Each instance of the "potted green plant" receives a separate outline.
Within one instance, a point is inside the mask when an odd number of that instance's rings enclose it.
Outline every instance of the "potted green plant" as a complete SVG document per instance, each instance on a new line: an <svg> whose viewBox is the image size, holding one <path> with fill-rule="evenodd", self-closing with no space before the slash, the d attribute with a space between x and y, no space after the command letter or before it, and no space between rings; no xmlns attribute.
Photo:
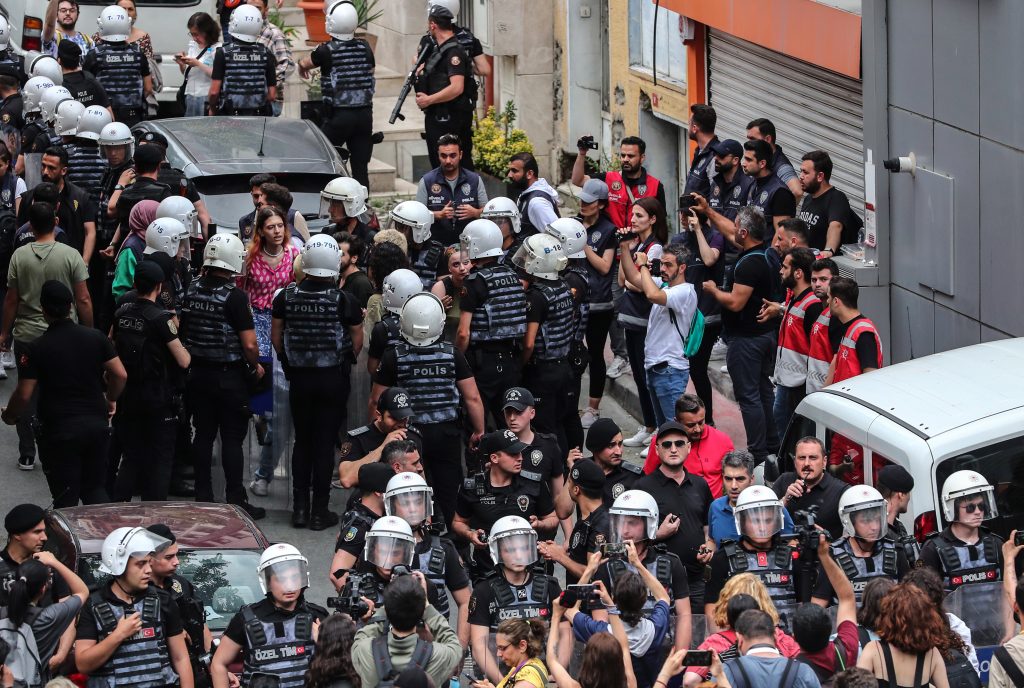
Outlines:
<svg viewBox="0 0 1024 688"><path fill-rule="evenodd" d="M509 100L502 109L496 110L492 107L488 108L484 117L476 119L473 137L473 160L476 170L482 177L489 197L509 195L505 180L510 158L518 153L533 152L533 147L524 130L514 127L516 116L516 105Z"/></svg>
<svg viewBox="0 0 1024 688"><path fill-rule="evenodd" d="M323 43L330 39L326 32L325 25L325 10L336 1L349 1L357 9L358 25L357 35L365 38L370 43L371 48L375 48L376 36L366 33L369 24L379 19L384 13L380 0L299 0L297 4L303 11L310 43Z"/></svg>

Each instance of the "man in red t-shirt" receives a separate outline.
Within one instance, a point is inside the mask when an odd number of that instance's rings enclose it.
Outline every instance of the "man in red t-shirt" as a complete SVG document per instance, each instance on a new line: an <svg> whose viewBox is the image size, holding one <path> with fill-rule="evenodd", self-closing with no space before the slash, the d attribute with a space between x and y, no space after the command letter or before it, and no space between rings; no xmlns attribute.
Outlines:
<svg viewBox="0 0 1024 688"><path fill-rule="evenodd" d="M734 449L733 441L724 433L705 423L705 405L698 396L691 394L683 394L675 403L675 420L683 425L691 444L691 448L684 462L685 469L690 473L704 477L713 495L716 498L723 496L722 465L723 456ZM657 436L653 436L651 442L643 470L646 475L656 470L660 464L656 448Z"/></svg>

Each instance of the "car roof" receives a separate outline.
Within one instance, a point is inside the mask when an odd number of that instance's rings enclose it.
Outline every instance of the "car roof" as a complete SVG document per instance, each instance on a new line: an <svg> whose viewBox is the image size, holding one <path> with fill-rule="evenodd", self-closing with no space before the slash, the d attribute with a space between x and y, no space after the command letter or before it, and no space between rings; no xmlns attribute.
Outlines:
<svg viewBox="0 0 1024 688"><path fill-rule="evenodd" d="M1009 410L1024 407L1024 388L1012 383L1024 376L1024 338L1015 338L965 347L901 363L852 378L825 388L823 392L848 398L869 407L925 439Z"/></svg>
<svg viewBox="0 0 1024 688"><path fill-rule="evenodd" d="M191 118L171 118L141 123L140 128L161 132L190 159L195 170L183 169L187 176L201 175L275 173L309 173L340 174L340 158L324 135L308 120L268 117L195 117Z"/></svg>
<svg viewBox="0 0 1024 688"><path fill-rule="evenodd" d="M232 505L188 502L132 502L130 503L104 504L57 509L53 514L74 539L78 555L98 554L106 536L116 528L123 527L147 526L159 523L167 525L174 534L179 545L186 549L250 549L261 550L270 545L266 537L244 511Z"/></svg>

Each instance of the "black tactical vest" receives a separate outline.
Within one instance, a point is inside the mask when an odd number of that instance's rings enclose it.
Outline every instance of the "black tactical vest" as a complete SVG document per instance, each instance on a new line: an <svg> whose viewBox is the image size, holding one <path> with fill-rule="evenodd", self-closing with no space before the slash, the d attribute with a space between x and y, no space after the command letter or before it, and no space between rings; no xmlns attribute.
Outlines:
<svg viewBox="0 0 1024 688"><path fill-rule="evenodd" d="M248 686L254 672L273 674L278 677L280 688L302 688L305 684L305 674L314 653L315 643L312 638L313 616L310 612L299 612L285 621L271 622L260 620L252 609L252 604L241 609L246 637L246 645L243 655L243 673L240 684Z"/></svg>
<svg viewBox="0 0 1024 688"><path fill-rule="evenodd" d="M400 331L400 321L399 316L390 312L386 312L375 328L379 325L385 332L385 350L395 347L404 341L401 336Z"/></svg>
<svg viewBox="0 0 1024 688"><path fill-rule="evenodd" d="M321 87L324 104L336 108L353 108L370 107L375 90L375 83L372 51L364 40L356 39L345 41L334 39L325 44L329 50L331 62L329 68L321 67Z"/></svg>
<svg viewBox="0 0 1024 688"><path fill-rule="evenodd" d="M226 319L225 305L230 294L236 288L234 282L230 281L215 288L203 286L201 278L196 278L188 287L182 305L181 317L186 335L184 343L194 359L210 363L237 363L243 360L240 338Z"/></svg>
<svg viewBox="0 0 1024 688"><path fill-rule="evenodd" d="M549 204L557 218L558 214L558 210L551 196L546 192L540 189L535 189L531 191L525 191L518 197L517 204L520 214L520 221L521 227L520 236L525 239L535 234L542 232L544 228L538 228L533 225L527 212L530 201L538 198Z"/></svg>
<svg viewBox="0 0 1024 688"><path fill-rule="evenodd" d="M142 624L140 631L119 645L110 658L103 666L91 672L87 685L91 688L116 688L120 686L144 688L177 684L177 676L171 665L162 616L159 593L151 587L147 594L134 603L132 613L140 613ZM100 591L91 594L94 615L101 642L113 631L126 612L126 607L105 601Z"/></svg>
<svg viewBox="0 0 1024 688"><path fill-rule="evenodd" d="M657 579L669 594L673 598L672 555L666 552L660 552L649 561L644 563L645 568ZM627 571L635 571L635 567L627 562L620 559L611 559L608 563L609 576L613 586L620 576ZM656 603L653 593L649 592L647 599L642 609L647 614L651 613ZM674 614L673 604L670 608Z"/></svg>
<svg viewBox="0 0 1024 688"><path fill-rule="evenodd" d="M483 279L489 296L482 305L473 311L470 328L471 334L471 343L512 342L520 341L525 333L526 325L526 303L525 294L518 276L508 265L493 264L476 270L469 277Z"/></svg>
<svg viewBox="0 0 1024 688"><path fill-rule="evenodd" d="M224 65L223 91L220 99L229 112L250 112L263 109L267 104L268 84L266 76L266 70L268 58L266 47L258 43L251 44L235 41L223 47Z"/></svg>
<svg viewBox="0 0 1024 688"><path fill-rule="evenodd" d="M433 51L426 61L421 77L420 83L428 95L433 95L447 88L450 84L447 66L450 51L460 47L457 39L453 36ZM471 107L468 95L464 86L463 93L453 100L440 104L450 110L468 112ZM467 82L473 79L471 64L463 52L463 74ZM430 106L434 109L438 106Z"/></svg>
<svg viewBox="0 0 1024 688"><path fill-rule="evenodd" d="M412 256L413 250L410 246L411 269L421 280L424 290L429 290L437 280L442 257L444 253L444 247L439 241L429 240L416 252L415 257Z"/></svg>
<svg viewBox="0 0 1024 688"><path fill-rule="evenodd" d="M848 538L845 537L831 544L833 558L840 566L853 585L857 605L860 606L864 589L871 580L880 577L887 577L896 582L898 576L897 561L897 546L891 539L883 539L875 546L876 551L871 557L865 558L854 555ZM871 566L866 562L871 561Z"/></svg>
<svg viewBox="0 0 1024 688"><path fill-rule="evenodd" d="M488 581L498 608L496 613L491 618L491 632L495 631L500 623L508 619L533 619L546 620L550 618L551 608L548 592L553 581L551 577L541 573L533 573L531 582L524 586L512 586L503 576L496 572Z"/></svg>
<svg viewBox="0 0 1024 688"><path fill-rule="evenodd" d="M155 323L162 320L164 311L154 303L141 299L121 306L115 314L115 347L128 375L128 380L122 396L125 409L137 409L148 410L164 408L171 404L173 390L170 384L170 365L178 366L170 356L166 345L155 329Z"/></svg>
<svg viewBox="0 0 1024 688"><path fill-rule="evenodd" d="M106 159L100 156L98 147L95 142L80 139L65 147L68 153L68 166L67 179L87 192L94 203L98 203L100 198L103 178L108 166Z"/></svg>
<svg viewBox="0 0 1024 688"><path fill-rule="evenodd" d="M562 274L562 278L572 294L574 299L574 325L573 340L577 342L584 342L589 318L590 306L589 293L590 295L589 278L585 264L587 259L571 259L568 267Z"/></svg>
<svg viewBox="0 0 1024 688"><path fill-rule="evenodd" d="M460 397L456 382L454 347L446 342L439 342L423 347L415 347L403 342L396 347L397 385L409 391L417 423L421 425L454 421L458 418Z"/></svg>
<svg viewBox="0 0 1024 688"><path fill-rule="evenodd" d="M964 584L994 582L1001 580L1001 564L1002 558L1000 554L1001 542L994 534L983 531L978 543L974 545L955 545L944 538L940 533L932 536L943 569L944 583L947 590L954 590Z"/></svg>
<svg viewBox="0 0 1024 688"><path fill-rule="evenodd" d="M539 291L544 297L548 305L546 318L540 325L535 344L533 361L557 361L566 359L573 341L574 323L574 304L571 293L561 280L554 284L543 283L539 280L530 285L530 289Z"/></svg>
<svg viewBox="0 0 1024 688"><path fill-rule="evenodd" d="M142 108L143 104L143 78L142 71L145 58L137 45L124 42L111 43L101 42L94 47L96 58L96 78L103 87L114 110Z"/></svg>
<svg viewBox="0 0 1024 688"><path fill-rule="evenodd" d="M766 587L777 609L782 627L789 632L792 613L797 605L796 589L793 573L793 548L783 543L778 543L769 551L749 551L734 542L723 545L729 566L729 577L744 572L749 572L757 576Z"/></svg>
<svg viewBox="0 0 1024 688"><path fill-rule="evenodd" d="M335 287L327 290L307 291L292 283L285 289L285 305L286 315L284 331L284 347L290 366L306 368L332 368L349 362L353 346L346 327L338 319L340 290Z"/></svg>
<svg viewBox="0 0 1024 688"><path fill-rule="evenodd" d="M436 535L431 535L426 548L421 552L416 552L413 569L421 571L426 579L436 587L438 602L436 606L438 612L447 617L450 609L449 605L445 579L446 565L445 549L442 545L440 537Z"/></svg>

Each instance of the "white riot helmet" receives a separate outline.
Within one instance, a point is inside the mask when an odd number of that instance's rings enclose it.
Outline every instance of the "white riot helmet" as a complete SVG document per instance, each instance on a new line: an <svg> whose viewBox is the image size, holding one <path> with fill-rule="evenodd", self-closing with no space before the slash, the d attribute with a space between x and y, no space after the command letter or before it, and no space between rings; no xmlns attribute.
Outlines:
<svg viewBox="0 0 1024 688"><path fill-rule="evenodd" d="M873 542L882 539L886 534L888 525L887 520L888 505L878 490L866 485L856 485L848 488L839 499L838 510L845 536Z"/></svg>
<svg viewBox="0 0 1024 688"><path fill-rule="evenodd" d="M488 536L488 545L492 559L495 564L529 567L537 560L537 533L526 519L520 516L505 516L497 520L493 525Z"/></svg>
<svg viewBox="0 0 1024 688"><path fill-rule="evenodd" d="M396 516L404 520L412 527L418 527L433 515L433 490L428 485L422 476L414 472L402 472L397 474L389 480L383 497L386 516Z"/></svg>
<svg viewBox="0 0 1024 688"><path fill-rule="evenodd" d="M482 219L477 219L468 223L460 235L460 242L461 252L471 260L492 257L498 257L503 255L502 247L503 239L500 229L492 220Z"/></svg>
<svg viewBox="0 0 1024 688"><path fill-rule="evenodd" d="M768 539L783 529L783 505L775 493L768 487L761 485L755 485L746 488L738 495L736 504L733 509L735 525L738 533L743 536L761 539Z"/></svg>
<svg viewBox="0 0 1024 688"><path fill-rule="evenodd" d="M47 54L37 53L33 51L27 54L24 61L26 74L32 77L45 77L51 81L56 85L61 85L63 81L63 72L62 68L55 58Z"/></svg>
<svg viewBox="0 0 1024 688"><path fill-rule="evenodd" d="M85 108L78 122L76 137L94 141L98 141L103 128L113 122L110 112L104 107L96 105L91 105Z"/></svg>
<svg viewBox="0 0 1024 688"><path fill-rule="evenodd" d="M509 219L512 229L513 234L519 234L521 230L521 216L517 205L512 199L505 197L496 197L489 200L482 209L481 218L495 221L498 219Z"/></svg>
<svg viewBox="0 0 1024 688"><path fill-rule="evenodd" d="M236 274L241 274L243 270L245 251L243 243L236 235L228 233L217 233L212 236L207 243L204 252L203 267L211 267L224 269Z"/></svg>
<svg viewBox="0 0 1024 688"><path fill-rule="evenodd" d="M234 39L247 43L256 43L263 29L264 19L259 9L251 5L241 4L231 12L228 31Z"/></svg>
<svg viewBox="0 0 1024 688"><path fill-rule="evenodd" d="M410 227L413 241L417 244L423 244L430 239L431 234L430 229L434 219L433 214L423 203L413 200L398 203L390 212L392 222Z"/></svg>
<svg viewBox="0 0 1024 688"><path fill-rule="evenodd" d="M659 510L656 500L648 493L641 490L626 490L615 499L609 513L610 538L612 543L620 543L630 540L637 542L644 539L654 541L659 525Z"/></svg>
<svg viewBox="0 0 1024 688"><path fill-rule="evenodd" d="M562 246L555 237L545 234L537 234L527 238L516 252L512 259L512 264L532 276L540 279L557 280L559 273L567 266L567 259L563 254Z"/></svg>
<svg viewBox="0 0 1024 688"><path fill-rule="evenodd" d="M104 539L101 549L100 563L98 568L100 572L115 576L119 576L123 574L130 558L146 557L170 541L142 527L122 527L114 530Z"/></svg>
<svg viewBox="0 0 1024 688"><path fill-rule="evenodd" d="M400 315L400 333L402 338L414 346L428 346L436 342L443 333L445 317L445 309L439 298L431 292L422 291L409 298L402 308Z"/></svg>
<svg viewBox="0 0 1024 688"><path fill-rule="evenodd" d="M325 20L326 33L336 39L346 41L353 39L355 30L358 25L358 14L353 4L349 2L339 2L330 8Z"/></svg>
<svg viewBox="0 0 1024 688"><path fill-rule="evenodd" d="M448 10L452 15L453 19L458 17L460 6L459 0L428 0L427 5L428 18L435 7L442 7Z"/></svg>
<svg viewBox="0 0 1024 688"><path fill-rule="evenodd" d="M55 85L53 81L47 77L41 76L29 78L22 90L23 96L24 109L26 113L40 112L40 101L42 94L46 89L51 88Z"/></svg>
<svg viewBox="0 0 1024 688"><path fill-rule="evenodd" d="M947 521L952 523L958 521L957 507L963 498L978 496L982 497L981 506L984 521L998 516L993 487L984 476L973 470L961 470L953 473L943 482L941 499L944 516ZM967 507L972 512L976 509L969 503Z"/></svg>
<svg viewBox="0 0 1024 688"><path fill-rule="evenodd" d="M174 218L162 217L154 220L146 229L144 254L150 254L160 252L164 253L173 258L177 256L181 240L187 240L188 234L183 224Z"/></svg>
<svg viewBox="0 0 1024 688"><path fill-rule="evenodd" d="M125 9L117 5L112 5L103 9L97 19L97 24L99 31L99 35L105 42L120 42L127 41L132 29L132 20Z"/></svg>
<svg viewBox="0 0 1024 688"><path fill-rule="evenodd" d="M131 159L134 153L134 139L128 126L121 122L113 122L103 127L98 137L99 151L101 156L105 155L104 146L128 146L128 150L126 160Z"/></svg>
<svg viewBox="0 0 1024 688"><path fill-rule="evenodd" d="M587 242L587 236L586 229L580 221L574 218L559 218L545 227L545 232L557 239L562 246L563 253L567 259L585 258L584 247Z"/></svg>
<svg viewBox="0 0 1024 688"><path fill-rule="evenodd" d="M51 123L55 120L57 106L65 100L73 99L72 95L69 90L62 86L54 86L44 90L40 98L40 109L44 122Z"/></svg>
<svg viewBox="0 0 1024 688"><path fill-rule="evenodd" d="M310 239L302 249L302 268L304 273L309 276L326 278L337 277L340 273L341 250L337 242L331 235L319 234Z"/></svg>
<svg viewBox="0 0 1024 688"><path fill-rule="evenodd" d="M385 570L391 570L397 566L411 567L413 562L415 546L415 539L410 525L404 520L396 516L385 516L376 520L365 536L364 560Z"/></svg>
<svg viewBox="0 0 1024 688"><path fill-rule="evenodd" d="M366 213L367 209L365 204L368 197L367 189L354 179L349 177L339 177L330 181L325 187L321 193L320 217L329 217L329 208L331 201L341 201L344 205L346 217L358 217Z"/></svg>
<svg viewBox="0 0 1024 688"><path fill-rule="evenodd" d="M410 297L423 291L421 280L413 271L403 268L392 271L383 281L382 296L382 304L386 310L397 315L401 313L403 307Z"/></svg>
<svg viewBox="0 0 1024 688"><path fill-rule="evenodd" d="M10 26L7 18L0 14L0 50L5 50L9 47L10 33Z"/></svg>
<svg viewBox="0 0 1024 688"><path fill-rule="evenodd" d="M157 209L156 218L172 218L180 223L185 228L186 236L201 237L201 228L198 218L198 214L194 205L188 198L178 195L172 195L161 201Z"/></svg>
<svg viewBox="0 0 1024 688"><path fill-rule="evenodd" d="M275 579L285 593L300 592L309 586L309 572L308 561L295 546L284 543L278 543L270 546L262 552L257 569L259 583L264 594L269 593L271 576Z"/></svg>
<svg viewBox="0 0 1024 688"><path fill-rule="evenodd" d="M54 123L54 129L57 134L63 136L73 136L77 134L78 126L81 117L84 113L86 108L83 104L75 100L64 100L57 105Z"/></svg>

